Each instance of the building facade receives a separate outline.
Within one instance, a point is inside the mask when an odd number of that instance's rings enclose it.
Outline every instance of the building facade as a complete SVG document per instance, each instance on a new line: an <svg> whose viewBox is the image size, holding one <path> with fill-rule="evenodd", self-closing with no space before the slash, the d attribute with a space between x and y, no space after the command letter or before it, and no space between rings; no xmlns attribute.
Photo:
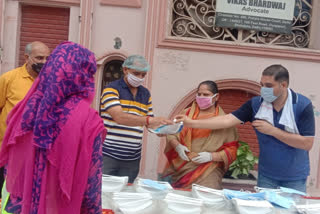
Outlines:
<svg viewBox="0 0 320 214"><path fill-rule="evenodd" d="M96 98L92 106L99 110L99 101L102 88L107 83L121 77L121 63L129 54L140 54L146 56L152 66L145 83L152 93L155 115L173 117L194 100L197 85L203 80L213 80L217 82L221 93L221 105L227 112L231 112L253 96L258 95L260 90L259 84L261 73L266 66L273 64L281 64L288 68L291 76L290 87L310 98L313 102L316 119L316 138L313 148L310 152L311 174L308 180L308 187L312 189L320 186L319 142L320 131L318 127L320 120L320 86L317 82L320 78L320 15L320 2L313 0L297 0L292 35L284 35L235 29L219 28L214 26L216 0L199 1L191 0L28 0L0 0L0 73L4 73L23 63L23 48L29 42L37 40L45 42L52 49L62 41L67 40L79 43L93 51L97 59L98 71L96 75ZM155 179L162 170L166 162L163 152L165 139L146 133L144 138L141 176ZM248 142L254 153L258 154L259 150L254 132L249 124L238 127L241 140Z"/></svg>

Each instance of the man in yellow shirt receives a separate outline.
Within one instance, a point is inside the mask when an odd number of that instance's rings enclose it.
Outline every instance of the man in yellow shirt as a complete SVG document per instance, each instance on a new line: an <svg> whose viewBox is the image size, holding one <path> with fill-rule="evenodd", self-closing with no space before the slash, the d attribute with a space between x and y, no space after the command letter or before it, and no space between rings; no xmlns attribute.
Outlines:
<svg viewBox="0 0 320 214"><path fill-rule="evenodd" d="M5 133L6 127L6 120L9 113L16 104L23 99L31 87L35 79L38 75L41 69L50 53L49 48L45 44L41 42L36 41L26 45L25 52L25 64L22 66L7 72L0 76L0 147ZM3 177L3 167L0 170L0 186L2 189Z"/></svg>

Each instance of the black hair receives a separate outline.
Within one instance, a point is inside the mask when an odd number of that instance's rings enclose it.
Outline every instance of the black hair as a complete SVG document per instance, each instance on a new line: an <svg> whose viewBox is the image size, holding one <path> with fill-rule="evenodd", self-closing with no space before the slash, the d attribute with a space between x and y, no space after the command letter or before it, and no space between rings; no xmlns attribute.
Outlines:
<svg viewBox="0 0 320 214"><path fill-rule="evenodd" d="M289 86L289 73L287 69L283 66L279 64L275 64L265 68L265 69L262 74L264 76L273 76L275 81L279 82L286 81Z"/></svg>
<svg viewBox="0 0 320 214"><path fill-rule="evenodd" d="M209 91L210 91L214 94L219 93L218 87L216 83L215 82L210 80L208 80L201 82L198 86L198 88L197 89L198 91L201 85L205 85L207 86ZM218 101L216 101L215 104L216 107L218 105Z"/></svg>
<svg viewBox="0 0 320 214"><path fill-rule="evenodd" d="M219 93L217 85L214 81L208 80L201 82L198 86L198 91L201 85L207 85L209 90L214 94Z"/></svg>

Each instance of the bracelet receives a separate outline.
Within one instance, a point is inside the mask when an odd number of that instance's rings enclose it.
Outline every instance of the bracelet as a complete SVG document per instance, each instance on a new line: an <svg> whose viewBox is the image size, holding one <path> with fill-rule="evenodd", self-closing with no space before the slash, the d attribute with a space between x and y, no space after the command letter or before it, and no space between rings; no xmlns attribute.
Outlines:
<svg viewBox="0 0 320 214"><path fill-rule="evenodd" d="M146 119L146 125L149 126L149 120L150 116L147 116Z"/></svg>

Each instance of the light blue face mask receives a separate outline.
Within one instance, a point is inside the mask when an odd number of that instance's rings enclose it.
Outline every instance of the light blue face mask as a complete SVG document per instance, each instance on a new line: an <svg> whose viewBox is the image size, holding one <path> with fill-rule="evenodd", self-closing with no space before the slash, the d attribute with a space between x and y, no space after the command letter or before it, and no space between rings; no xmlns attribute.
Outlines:
<svg viewBox="0 0 320 214"><path fill-rule="evenodd" d="M271 103L277 99L278 97L274 95L273 90L273 88L263 87L261 87L261 96L266 102L270 102Z"/></svg>

